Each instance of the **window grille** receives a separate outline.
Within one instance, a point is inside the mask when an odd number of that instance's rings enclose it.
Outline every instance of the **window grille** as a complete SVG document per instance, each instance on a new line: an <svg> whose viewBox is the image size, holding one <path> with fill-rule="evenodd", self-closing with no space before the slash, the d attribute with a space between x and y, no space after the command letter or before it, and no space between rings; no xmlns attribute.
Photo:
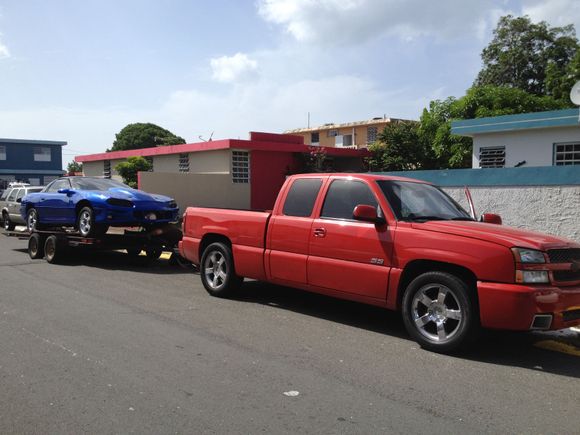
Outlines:
<svg viewBox="0 0 580 435"><path fill-rule="evenodd" d="M248 151L232 151L232 183L249 183L250 177L250 157Z"/></svg>
<svg viewBox="0 0 580 435"><path fill-rule="evenodd" d="M501 168L505 167L505 147L503 146L501 147L486 147L480 148L479 155L479 164L480 168Z"/></svg>
<svg viewBox="0 0 580 435"><path fill-rule="evenodd" d="M564 144L555 144L554 149L554 165L558 166L565 165L580 165L580 143L568 143Z"/></svg>
<svg viewBox="0 0 580 435"><path fill-rule="evenodd" d="M110 160L104 160L103 165L103 177L106 178L111 178L111 164ZM45 180L46 182L46 178L45 176Z"/></svg>
<svg viewBox="0 0 580 435"><path fill-rule="evenodd" d="M329 131L328 129L327 136L330 137L334 137L339 135L339 130L337 129L330 129Z"/></svg>
<svg viewBox="0 0 580 435"><path fill-rule="evenodd" d="M314 132L312 133L311 134L311 145L318 145L320 141L319 138L319 132Z"/></svg>
<svg viewBox="0 0 580 435"><path fill-rule="evenodd" d="M179 172L189 172L189 154L185 153L179 155Z"/></svg>
<svg viewBox="0 0 580 435"><path fill-rule="evenodd" d="M376 127L368 127L367 130L367 143L369 143L369 144L374 142L377 140L378 128Z"/></svg>

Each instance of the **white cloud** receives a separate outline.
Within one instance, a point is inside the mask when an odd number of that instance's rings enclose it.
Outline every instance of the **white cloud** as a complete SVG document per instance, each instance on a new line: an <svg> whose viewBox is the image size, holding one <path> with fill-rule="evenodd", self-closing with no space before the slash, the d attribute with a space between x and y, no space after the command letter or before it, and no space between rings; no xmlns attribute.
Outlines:
<svg viewBox="0 0 580 435"><path fill-rule="evenodd" d="M217 58L211 58L210 63L212 70L212 78L217 81L221 82L230 83L246 79L252 76L256 73L258 66L257 61L251 59L245 54L241 53L237 53L232 56L224 56Z"/></svg>
<svg viewBox="0 0 580 435"><path fill-rule="evenodd" d="M503 9L504 2L500 0L487 1L475 0L440 0L434 1L414 0L258 0L258 12L266 21L284 26L285 30L297 40L303 42L312 42L326 44L343 44L362 42L380 36L394 36L406 41L425 36L432 36L441 38L460 37L467 35L478 36L484 23L497 16L497 9Z"/></svg>
<svg viewBox="0 0 580 435"><path fill-rule="evenodd" d="M562 26L570 24L574 24L577 30L580 31L580 2L577 0L552 0L548 1L542 0L523 0L522 14L529 15L534 22L545 21L554 26Z"/></svg>
<svg viewBox="0 0 580 435"><path fill-rule="evenodd" d="M7 47L7 46L0 41L0 59L7 58L11 56L10 52ZM0 35L1 37L1 33Z"/></svg>

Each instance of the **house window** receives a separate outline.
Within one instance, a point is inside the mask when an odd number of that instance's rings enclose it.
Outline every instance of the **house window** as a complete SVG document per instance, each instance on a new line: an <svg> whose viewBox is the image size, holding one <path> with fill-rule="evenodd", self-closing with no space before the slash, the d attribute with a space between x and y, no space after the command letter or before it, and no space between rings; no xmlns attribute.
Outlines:
<svg viewBox="0 0 580 435"><path fill-rule="evenodd" d="M34 147L34 161L41 162L50 162L51 160L51 151L50 147Z"/></svg>
<svg viewBox="0 0 580 435"><path fill-rule="evenodd" d="M330 129L332 130L328 130L327 135L329 137L333 137L338 136L339 132L338 129Z"/></svg>
<svg viewBox="0 0 580 435"><path fill-rule="evenodd" d="M106 178L111 178L111 164L110 160L106 160L104 161L103 162L103 177Z"/></svg>
<svg viewBox="0 0 580 435"><path fill-rule="evenodd" d="M6 146L2 145L1 147L0 145L0 160L6 160Z"/></svg>
<svg viewBox="0 0 580 435"><path fill-rule="evenodd" d="M484 147L480 148L479 153L479 164L480 168L501 168L505 167L505 146L499 147Z"/></svg>
<svg viewBox="0 0 580 435"><path fill-rule="evenodd" d="M376 141L377 140L378 128L376 127L367 127L367 143L372 143Z"/></svg>
<svg viewBox="0 0 580 435"><path fill-rule="evenodd" d="M580 143L567 143L563 144L554 144L554 163L556 166L565 165L580 165Z"/></svg>
<svg viewBox="0 0 580 435"><path fill-rule="evenodd" d="M249 151L232 151L232 179L233 183L249 183L250 174L249 161Z"/></svg>
<svg viewBox="0 0 580 435"><path fill-rule="evenodd" d="M319 132L314 132L312 133L311 134L311 145L318 145L320 141L319 138Z"/></svg>
<svg viewBox="0 0 580 435"><path fill-rule="evenodd" d="M179 155L179 172L189 172L189 154L185 153Z"/></svg>

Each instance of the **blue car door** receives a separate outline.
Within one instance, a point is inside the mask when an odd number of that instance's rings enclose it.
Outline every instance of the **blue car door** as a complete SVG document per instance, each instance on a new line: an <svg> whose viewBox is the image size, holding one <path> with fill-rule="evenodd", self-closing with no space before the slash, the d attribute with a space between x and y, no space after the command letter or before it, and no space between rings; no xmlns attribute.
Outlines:
<svg viewBox="0 0 580 435"><path fill-rule="evenodd" d="M63 189L72 189L69 180L65 179L59 179L50 184L46 190L40 194L41 197L37 207L39 212L41 223L70 223L67 218L67 210L71 205L72 199L66 194L58 193L58 190Z"/></svg>

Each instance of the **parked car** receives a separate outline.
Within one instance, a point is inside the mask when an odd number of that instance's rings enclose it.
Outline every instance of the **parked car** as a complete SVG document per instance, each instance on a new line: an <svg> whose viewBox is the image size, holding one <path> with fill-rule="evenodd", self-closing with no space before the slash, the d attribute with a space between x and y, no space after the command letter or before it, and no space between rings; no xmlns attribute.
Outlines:
<svg viewBox="0 0 580 435"><path fill-rule="evenodd" d="M6 231L13 231L16 225L25 225L25 221L20 214L20 207L22 198L27 194L41 191L45 186L31 186L28 184L11 183L8 189L5 190L0 197L0 212L3 226Z"/></svg>
<svg viewBox="0 0 580 435"><path fill-rule="evenodd" d="M512 330L554 330L580 325L580 244L566 239L498 225L499 216L486 214L483 222L477 221L444 192L431 184L406 178L363 174L305 174L289 177L281 189L272 212L264 212L188 207L183 217L183 240L178 244L181 255L199 266L202 283L211 295L222 297L230 296L246 277L401 311L407 332L423 347L440 352L453 351L474 338L479 327Z"/></svg>
<svg viewBox="0 0 580 435"><path fill-rule="evenodd" d="M171 198L161 195L152 194L137 190L115 180L89 177L64 177L54 181L45 187L41 192L28 195L22 199L20 210L22 218L26 220L29 231L50 226L74 226L83 237L90 237L106 233L110 226L141 226L149 229L159 225L177 221L179 210L175 201Z"/></svg>

